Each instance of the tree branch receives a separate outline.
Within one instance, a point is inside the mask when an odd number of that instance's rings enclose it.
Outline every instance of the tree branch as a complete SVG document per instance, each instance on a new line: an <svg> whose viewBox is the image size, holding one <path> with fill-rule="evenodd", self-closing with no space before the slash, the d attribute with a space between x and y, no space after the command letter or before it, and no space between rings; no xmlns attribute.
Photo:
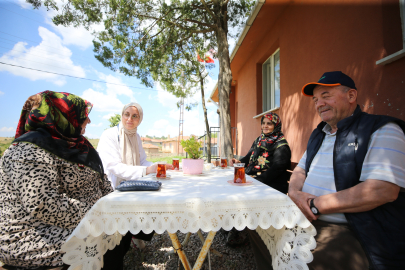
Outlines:
<svg viewBox="0 0 405 270"><path fill-rule="evenodd" d="M205 8L206 11L210 13L210 14L214 20L215 21L216 16L212 13L211 9L210 9L205 1L206 0L200 0L203 4Z"/></svg>
<svg viewBox="0 0 405 270"><path fill-rule="evenodd" d="M198 24L204 26L214 29L216 28L216 25L213 25L205 23L200 22L195 20L189 19L185 19L185 21L186 21Z"/></svg>

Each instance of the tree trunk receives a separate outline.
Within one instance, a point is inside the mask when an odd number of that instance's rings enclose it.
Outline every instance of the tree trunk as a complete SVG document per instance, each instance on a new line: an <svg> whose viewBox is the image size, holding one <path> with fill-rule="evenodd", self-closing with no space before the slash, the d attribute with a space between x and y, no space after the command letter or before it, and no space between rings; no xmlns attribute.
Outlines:
<svg viewBox="0 0 405 270"><path fill-rule="evenodd" d="M230 98L232 75L230 65L230 61L227 36L228 29L227 24L227 4L222 4L216 7L216 13L217 17L216 22L217 27L216 34L218 45L219 74L218 79L218 93L219 99L220 121L220 129L221 156L226 156L230 160L233 156L233 151L231 131L230 106Z"/></svg>
<svg viewBox="0 0 405 270"><path fill-rule="evenodd" d="M202 99L202 103L204 115L206 130L207 135L208 139L207 150L207 162L210 163L211 163L211 136L209 128L208 118L207 115L207 111L205 103L204 90L204 78L202 78L202 74L200 72L199 74L200 78L200 82Z"/></svg>

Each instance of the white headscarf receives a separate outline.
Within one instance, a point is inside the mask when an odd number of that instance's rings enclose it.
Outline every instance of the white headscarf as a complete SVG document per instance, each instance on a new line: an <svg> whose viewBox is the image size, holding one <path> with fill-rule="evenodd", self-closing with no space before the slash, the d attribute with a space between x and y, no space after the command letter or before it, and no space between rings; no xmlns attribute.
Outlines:
<svg viewBox="0 0 405 270"><path fill-rule="evenodd" d="M141 124L143 117L143 112L142 108L139 104L135 103L129 103L123 107L121 116L121 123L119 128L120 146L122 161L125 164L135 166L140 165L140 155L138 147L137 136L137 127ZM123 123L123 114L126 109L132 106L137 107L139 114L139 121L138 125L134 128L130 130L126 129Z"/></svg>

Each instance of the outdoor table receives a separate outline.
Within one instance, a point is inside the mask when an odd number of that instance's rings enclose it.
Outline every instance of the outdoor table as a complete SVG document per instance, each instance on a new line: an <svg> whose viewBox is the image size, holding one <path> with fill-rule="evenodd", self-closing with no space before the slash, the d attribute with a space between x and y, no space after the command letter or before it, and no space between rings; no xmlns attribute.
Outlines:
<svg viewBox="0 0 405 270"><path fill-rule="evenodd" d="M311 251L316 245L314 237L316 233L314 228L288 196L287 196L247 175L247 181L252 181L251 185L237 186L230 184L227 180L233 180L233 168L223 169L216 168L197 176L185 175L181 172L167 171L171 177L166 180L161 180L162 186L159 191L143 191L125 192L115 191L100 199L90 210L81 221L62 247L62 251L66 252L63 257L63 262L70 265L69 269L100 269L103 265L103 256L108 249L113 249L120 241L122 236L129 231L134 235L142 231L147 234L153 231L160 234L167 230L172 240L173 245L176 250L186 269L190 269L187 259L181 251L176 233L177 231L194 233L200 230L209 233L195 265L193 269L199 269L212 242L216 232L221 229L230 230L234 227L238 230L242 230L246 227L257 231L268 248L272 257L274 269L308 269L307 264L313 260ZM141 180L157 180L149 175Z"/></svg>

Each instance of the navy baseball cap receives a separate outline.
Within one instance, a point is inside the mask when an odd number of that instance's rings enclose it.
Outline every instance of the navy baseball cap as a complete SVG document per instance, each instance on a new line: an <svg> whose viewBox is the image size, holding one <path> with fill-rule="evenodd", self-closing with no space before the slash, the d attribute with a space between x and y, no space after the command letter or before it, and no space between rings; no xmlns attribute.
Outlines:
<svg viewBox="0 0 405 270"><path fill-rule="evenodd" d="M353 80L347 75L340 71L334 71L332 72L328 72L324 73L320 79L316 82L312 82L305 85L302 89L302 94L309 97L313 96L313 92L314 88L318 85L329 86L340 86L338 85L346 86L352 89L357 89Z"/></svg>

